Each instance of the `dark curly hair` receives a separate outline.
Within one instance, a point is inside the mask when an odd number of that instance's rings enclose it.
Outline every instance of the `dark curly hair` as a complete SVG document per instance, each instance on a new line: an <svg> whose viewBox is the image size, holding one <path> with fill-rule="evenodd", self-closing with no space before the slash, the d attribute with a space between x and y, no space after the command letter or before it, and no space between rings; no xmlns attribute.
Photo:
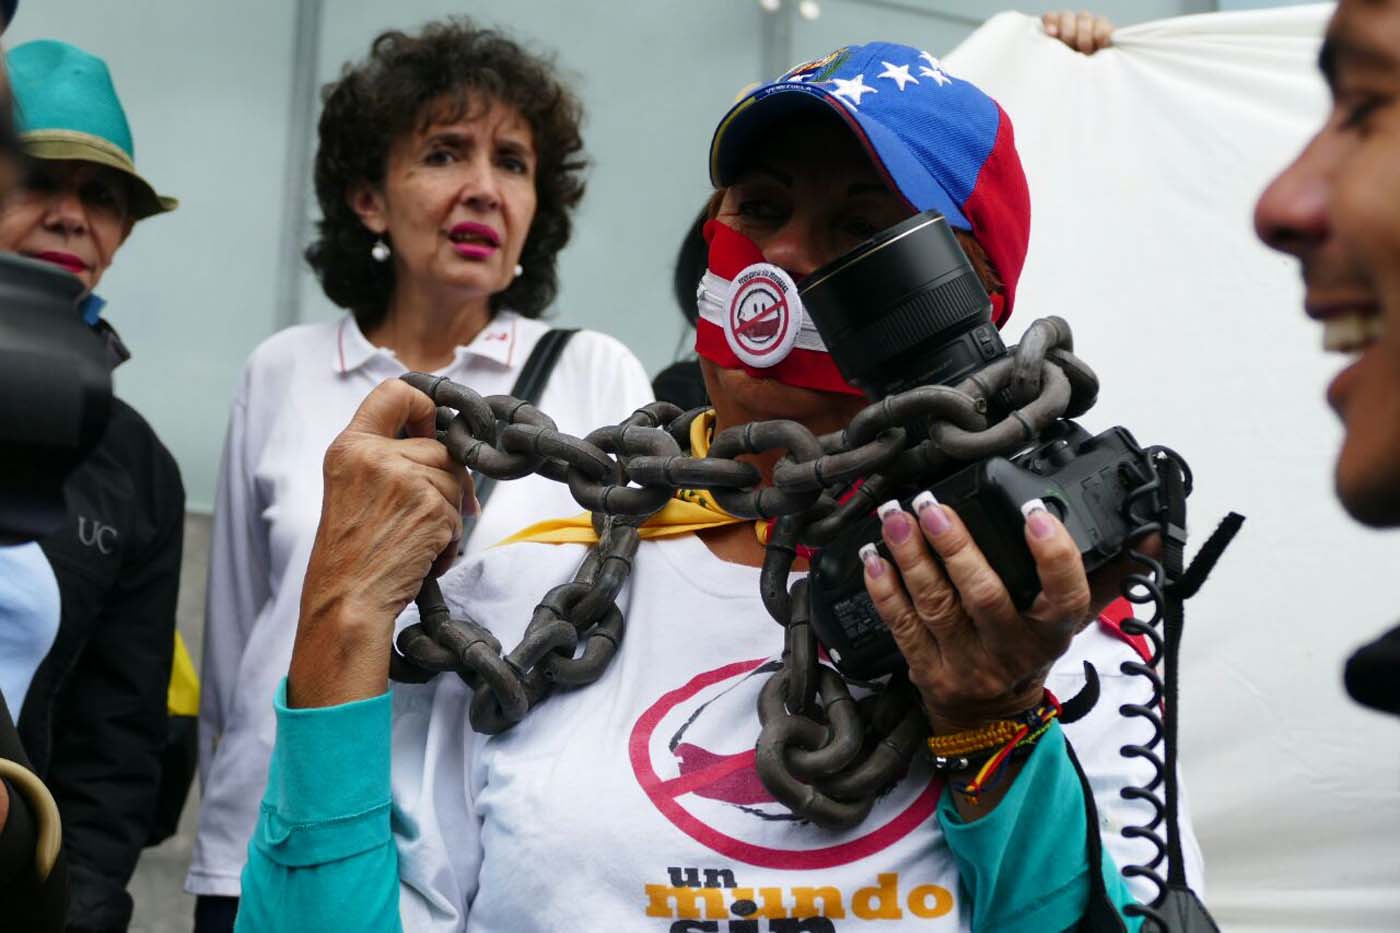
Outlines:
<svg viewBox="0 0 1400 933"><path fill-rule="evenodd" d="M350 310L363 331L377 326L385 317L394 287L393 263L373 262L369 252L375 238L351 208L346 197L356 183L383 184L390 147L400 137L438 122L453 122L496 100L515 109L530 126L537 155L536 184L537 208L519 260L525 271L504 291L491 297L492 312L505 305L528 317L539 317L554 299L558 289L556 258L571 236L571 211L584 194L581 103L557 77L552 60L531 53L498 31L480 28L464 17L429 23L417 36L389 30L376 38L364 63L347 64L339 80L324 86L314 182L322 217L305 255L331 302Z"/></svg>

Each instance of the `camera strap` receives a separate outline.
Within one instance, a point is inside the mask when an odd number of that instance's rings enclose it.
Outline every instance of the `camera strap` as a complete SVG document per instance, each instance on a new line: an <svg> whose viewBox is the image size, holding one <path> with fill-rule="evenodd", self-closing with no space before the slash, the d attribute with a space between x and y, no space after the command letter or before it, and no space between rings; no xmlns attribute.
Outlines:
<svg viewBox="0 0 1400 933"><path fill-rule="evenodd" d="M1165 749L1160 778L1165 787L1165 801L1157 803L1165 829L1165 840L1149 830L1145 835L1159 844L1159 858L1147 866L1119 866L1125 877L1144 876L1157 885L1160 893L1152 905L1129 908L1144 917L1143 929L1169 933L1219 933L1219 929L1197 894L1191 889L1186 876L1179 823L1180 793L1178 770L1179 692L1179 655L1184 626L1184 601L1196 594L1243 523L1243 516L1232 512L1223 519L1188 567L1185 563L1187 482L1177 461L1169 456L1155 462L1161 483L1158 504L1163 548L1160 560L1164 581L1161 609L1163 632L1160 659L1165 667L1161 704L1161 734ZM1116 933L1127 928L1112 902L1102 875L1102 846L1098 815L1091 786L1071 747L1069 753L1083 789L1087 827L1086 851L1088 856L1090 891L1085 910L1077 929L1081 933ZM1165 877L1156 869L1163 857L1167 863Z"/></svg>
<svg viewBox="0 0 1400 933"><path fill-rule="evenodd" d="M1172 933L1218 933L1219 928L1186 879L1179 824L1180 791L1178 768L1179 695L1179 656L1184 627L1184 602L1196 594L1243 524L1244 517L1237 512L1228 512L1189 565L1182 569L1185 538L1185 488L1180 470L1172 463L1163 470L1167 518L1164 566L1167 576L1165 615L1165 655L1164 738L1166 746L1166 815L1168 872L1165 897L1157 910Z"/></svg>
<svg viewBox="0 0 1400 933"><path fill-rule="evenodd" d="M1163 730L1165 746L1165 819L1167 839L1167 882L1164 895L1156 910L1170 933L1218 933L1219 928L1196 893L1190 887L1186 877L1179 823L1180 795L1178 761L1180 647L1184 629L1184 602L1196 594L1241 527L1245 517L1232 511L1220 523L1188 566L1184 566L1186 506L1185 480L1176 462L1168 460L1161 465L1165 513L1163 566L1167 583L1165 589L1164 636L1165 688L1163 708Z"/></svg>

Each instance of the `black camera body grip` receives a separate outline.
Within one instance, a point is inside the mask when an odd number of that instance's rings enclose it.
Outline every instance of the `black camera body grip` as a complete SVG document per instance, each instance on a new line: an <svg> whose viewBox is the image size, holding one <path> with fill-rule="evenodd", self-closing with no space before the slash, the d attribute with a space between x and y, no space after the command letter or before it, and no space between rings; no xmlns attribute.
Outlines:
<svg viewBox="0 0 1400 933"><path fill-rule="evenodd" d="M1041 590L1038 574L1024 535L1023 503L1038 498L1063 522L1079 548L1087 573L1095 570L1122 553L1132 529L1142 523L1129 514L1129 494L1150 480L1155 473L1150 461L1127 429L1115 426L1093 437L1073 421L1061 420L1034 447L1011 458L995 457L967 466L929 486L935 498L958 513L990 565L999 573L1017 608L1027 609ZM887 560L890 556L881 539L879 518L872 515L837 538L813 558L810 581L811 625L841 673L855 680L871 680L907 666L890 633L879 617L865 589L859 547L873 541ZM907 510L920 490L912 489L900 500Z"/></svg>
<svg viewBox="0 0 1400 933"><path fill-rule="evenodd" d="M66 516L62 487L67 476L98 443L106 427L112 399L111 365L104 342L83 320L78 305L85 288L76 277L48 263L20 256L0 254L0 401L0 544L34 540L58 528Z"/></svg>

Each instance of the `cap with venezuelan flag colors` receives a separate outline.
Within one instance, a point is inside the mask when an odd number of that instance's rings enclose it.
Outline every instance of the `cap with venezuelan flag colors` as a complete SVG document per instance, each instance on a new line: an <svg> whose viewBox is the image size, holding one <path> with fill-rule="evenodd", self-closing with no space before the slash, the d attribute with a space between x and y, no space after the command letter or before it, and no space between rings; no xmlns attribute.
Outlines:
<svg viewBox="0 0 1400 933"><path fill-rule="evenodd" d="M1027 249L1031 201L1009 118L996 102L971 83L948 74L936 57L907 45L877 42L841 49L794 68L776 80L750 90L731 108L715 130L710 151L710 175L716 187L734 182L754 142L779 121L804 112L836 112L852 130L892 189L900 194L914 213L936 208L953 227L969 231L984 250L1003 285L1002 294L993 296L993 320L999 327L1009 318Z"/></svg>

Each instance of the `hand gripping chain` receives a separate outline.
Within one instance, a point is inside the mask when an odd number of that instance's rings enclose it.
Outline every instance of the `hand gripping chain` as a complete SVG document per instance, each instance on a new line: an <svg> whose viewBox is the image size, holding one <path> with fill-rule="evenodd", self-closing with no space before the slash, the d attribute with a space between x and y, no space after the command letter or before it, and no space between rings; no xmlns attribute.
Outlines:
<svg viewBox="0 0 1400 933"><path fill-rule="evenodd" d="M859 412L844 431L818 437L794 420L755 422L720 431L704 459L688 455L690 425L703 409L684 412L666 402L650 403L618 425L600 428L581 439L564 433L536 407L508 396L483 397L445 378L410 372L403 377L438 405L438 439L468 468L504 481L534 474L567 484L575 500L592 513L600 538L571 581L548 591L535 610L520 644L506 654L488 629L472 618L452 616L434 579L425 580L417 598L421 620L399 633L390 671L393 680L423 683L440 673L455 672L474 690L469 719L475 731L492 735L511 728L555 689L580 687L599 679L624 638L624 619L616 603L639 545L638 528L680 489L706 489L731 515L774 521L760 578L762 603L786 632L782 662L760 693L756 768L769 791L795 814L829 829L856 826L878 797L904 775L929 730L917 693L902 673L882 683L857 683L858 697L839 673L822 663L809 619L805 577L786 588L799 543L818 548L867 515L896 488L925 483L958 462L1010 454L1025 447L1059 418L1081 415L1096 401L1098 379L1073 353L1070 328L1053 316L1031 324L1018 347L953 387L924 386L884 398ZM757 468L739 457L775 449L786 450L766 487ZM988 409L1010 410L1008 417L988 424ZM909 424L927 425L923 437L909 437ZM1145 520L1141 535L1156 528Z"/></svg>

